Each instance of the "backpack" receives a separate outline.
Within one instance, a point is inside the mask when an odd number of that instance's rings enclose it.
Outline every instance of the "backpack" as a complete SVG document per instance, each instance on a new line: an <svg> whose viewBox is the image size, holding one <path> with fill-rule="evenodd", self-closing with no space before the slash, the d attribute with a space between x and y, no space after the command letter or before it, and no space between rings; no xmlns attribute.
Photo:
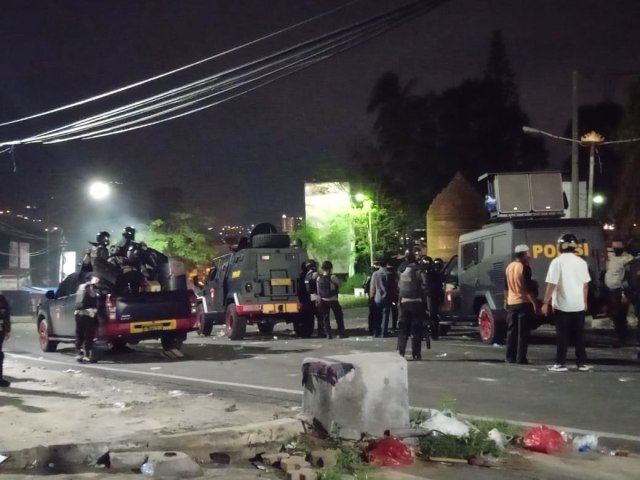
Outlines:
<svg viewBox="0 0 640 480"><path fill-rule="evenodd" d="M419 272L419 267L415 264L408 264L400 274L399 279L399 294L401 298L423 298L422 279L418 277Z"/></svg>
<svg viewBox="0 0 640 480"><path fill-rule="evenodd" d="M317 292L320 298L328 298L333 296L335 291L335 286L331 280L331 275L319 275L317 281Z"/></svg>

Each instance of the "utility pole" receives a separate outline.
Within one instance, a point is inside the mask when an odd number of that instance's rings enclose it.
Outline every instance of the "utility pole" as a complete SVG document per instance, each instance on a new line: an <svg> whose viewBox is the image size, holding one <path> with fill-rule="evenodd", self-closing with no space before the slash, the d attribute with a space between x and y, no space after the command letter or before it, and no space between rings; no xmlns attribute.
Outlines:
<svg viewBox="0 0 640 480"><path fill-rule="evenodd" d="M572 218L577 218L580 216L579 209L579 154L578 121L578 73L576 69L572 73L572 135L571 164L571 189L570 214Z"/></svg>

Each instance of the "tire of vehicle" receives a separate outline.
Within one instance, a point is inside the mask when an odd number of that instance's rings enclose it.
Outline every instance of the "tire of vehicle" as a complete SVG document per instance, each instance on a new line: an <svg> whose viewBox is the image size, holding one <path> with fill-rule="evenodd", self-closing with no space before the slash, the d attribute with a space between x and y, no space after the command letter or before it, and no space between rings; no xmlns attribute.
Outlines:
<svg viewBox="0 0 640 480"><path fill-rule="evenodd" d="M161 337L161 345L164 350L176 349L180 350L183 344L183 340L175 335L168 334Z"/></svg>
<svg viewBox="0 0 640 480"><path fill-rule="evenodd" d="M198 330L198 334L204 336L210 336L212 332L214 324L214 319L212 315L206 313L202 313L200 322L200 326Z"/></svg>
<svg viewBox="0 0 640 480"><path fill-rule="evenodd" d="M121 352L126 350L127 348L127 344L126 340L120 339L116 339L109 342L109 346L108 350L111 352Z"/></svg>
<svg viewBox="0 0 640 480"><path fill-rule="evenodd" d="M274 324L270 322L263 322L257 324L258 329L261 334L266 335L271 335L273 332L274 328Z"/></svg>
<svg viewBox="0 0 640 480"><path fill-rule="evenodd" d="M225 319L226 333L229 339L234 340L242 340L246 332L246 319L242 315L238 315L235 303L230 303L225 310Z"/></svg>
<svg viewBox="0 0 640 480"><path fill-rule="evenodd" d="M46 319L43 318L39 320L38 327L38 334L40 347L42 351L47 352L52 352L56 351L59 342L49 340L48 324Z"/></svg>
<svg viewBox="0 0 640 480"><path fill-rule="evenodd" d="M485 343L490 344L499 343L504 340L506 333L506 323L497 317L491 309L488 304L483 304L480 309L478 315L478 323L481 340Z"/></svg>
<svg viewBox="0 0 640 480"><path fill-rule="evenodd" d="M252 237L251 244L253 248L288 248L290 245L290 238L288 234L272 233L270 234L258 234Z"/></svg>
<svg viewBox="0 0 640 480"><path fill-rule="evenodd" d="M304 338L308 338L312 336L314 329L314 319L313 315L303 314L299 314L293 323L294 332L298 336Z"/></svg>

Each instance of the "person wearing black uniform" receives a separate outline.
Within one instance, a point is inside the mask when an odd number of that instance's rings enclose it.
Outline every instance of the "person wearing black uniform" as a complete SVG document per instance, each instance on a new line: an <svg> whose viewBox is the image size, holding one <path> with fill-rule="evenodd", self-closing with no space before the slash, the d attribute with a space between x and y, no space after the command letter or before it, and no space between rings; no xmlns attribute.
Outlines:
<svg viewBox="0 0 640 480"><path fill-rule="evenodd" d="M412 335L412 359L421 361L421 344L423 337L423 330L426 319L426 271L417 263L414 254L408 253L405 261L398 267L399 278L400 315L398 339L398 352L404 357L409 336Z"/></svg>
<svg viewBox="0 0 640 480"><path fill-rule="evenodd" d="M95 275L91 275L89 282L80 285L77 292L77 298L75 314L76 330L76 337L75 341L77 353L76 358L77 362L95 362L96 358L92 351L94 338L96 334L98 323L99 298L100 294L98 285L99 277Z"/></svg>
<svg viewBox="0 0 640 480"><path fill-rule="evenodd" d="M110 233L103 231L96 234L96 242L89 242L92 246L85 254L82 263L84 271L97 271L96 263L106 262L110 254L109 250L110 238Z"/></svg>
<svg viewBox="0 0 640 480"><path fill-rule="evenodd" d="M10 382L3 377L3 366L4 354L2 350L4 340L9 338L11 329L10 314L10 308L8 302L4 296L0 293L0 387L10 387Z"/></svg>
<svg viewBox="0 0 640 480"><path fill-rule="evenodd" d="M117 243L111 247L111 255L126 258L129 250L135 243L135 236L136 232L135 228L131 226L128 226L123 229L122 236L121 240Z"/></svg>
<svg viewBox="0 0 640 480"><path fill-rule="evenodd" d="M310 259L305 264L307 271L304 278L304 286L306 291L309 296L309 310L312 316L316 318L317 322L318 337L325 337L325 330L322 316L318 307L319 300L317 287L318 265L316 260Z"/></svg>
<svg viewBox="0 0 640 480"><path fill-rule="evenodd" d="M429 321L431 338L434 340L439 340L439 309L444 295L442 277L440 270L430 256L426 256L423 260L426 277L426 294L427 320Z"/></svg>
<svg viewBox="0 0 640 480"><path fill-rule="evenodd" d="M640 239L632 239L627 246L627 250L634 258L625 264L623 287L624 293L627 298L634 308L634 313L638 321L637 324L636 336L638 344L637 359L640 360Z"/></svg>

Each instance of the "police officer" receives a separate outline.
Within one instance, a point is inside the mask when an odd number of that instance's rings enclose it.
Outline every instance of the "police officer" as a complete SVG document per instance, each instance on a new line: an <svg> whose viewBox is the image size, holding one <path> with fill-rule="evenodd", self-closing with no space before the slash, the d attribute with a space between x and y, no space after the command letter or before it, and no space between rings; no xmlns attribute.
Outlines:
<svg viewBox="0 0 640 480"><path fill-rule="evenodd" d="M435 340L439 340L439 310L443 297L443 288L441 274L431 257L427 256L422 259L426 276L426 296L427 320L429 321L431 338Z"/></svg>
<svg viewBox="0 0 640 480"><path fill-rule="evenodd" d="M627 252L633 255L633 259L626 263L624 274L623 287L625 295L634 308L634 313L638 319L637 332L638 349L637 353L637 357L640 361L640 240L634 239L627 244Z"/></svg>
<svg viewBox="0 0 640 480"><path fill-rule="evenodd" d="M10 308L8 302L4 296L0 293L0 387L10 387L10 382L3 377L3 365L4 355L2 348L4 340L9 338L11 329L10 314Z"/></svg>
<svg viewBox="0 0 640 480"><path fill-rule="evenodd" d="M92 351L94 338L96 334L98 323L99 300L100 294L98 283L100 278L96 275L91 275L89 282L80 285L77 292L77 300L75 313L76 331L76 337L75 341L77 353L76 358L77 362L96 362L96 357Z"/></svg>
<svg viewBox="0 0 640 480"><path fill-rule="evenodd" d="M415 256L411 253L407 253L405 262L398 267L399 278L400 315L398 341L398 351L404 358L409 335L412 335L412 359L421 361L421 344L423 336L423 330L426 319L426 286L427 282L426 273L416 261Z"/></svg>
<svg viewBox="0 0 640 480"><path fill-rule="evenodd" d="M309 296L309 310L312 316L316 318L317 324L318 337L324 337L326 336L323 319L318 307L319 300L317 287L318 267L317 260L311 259L305 263L306 271L304 279L304 286L306 291Z"/></svg>
<svg viewBox="0 0 640 480"><path fill-rule="evenodd" d="M112 246L111 251L111 255L118 256L126 258L129 248L135 244L135 236L136 232L135 228L131 226L128 226L123 229L122 238L116 244Z"/></svg>
<svg viewBox="0 0 640 480"><path fill-rule="evenodd" d="M83 259L83 271L96 271L96 264L102 262L106 262L110 254L109 250L110 238L110 234L106 231L101 231L96 236L96 242L89 242L92 246L86 253Z"/></svg>

